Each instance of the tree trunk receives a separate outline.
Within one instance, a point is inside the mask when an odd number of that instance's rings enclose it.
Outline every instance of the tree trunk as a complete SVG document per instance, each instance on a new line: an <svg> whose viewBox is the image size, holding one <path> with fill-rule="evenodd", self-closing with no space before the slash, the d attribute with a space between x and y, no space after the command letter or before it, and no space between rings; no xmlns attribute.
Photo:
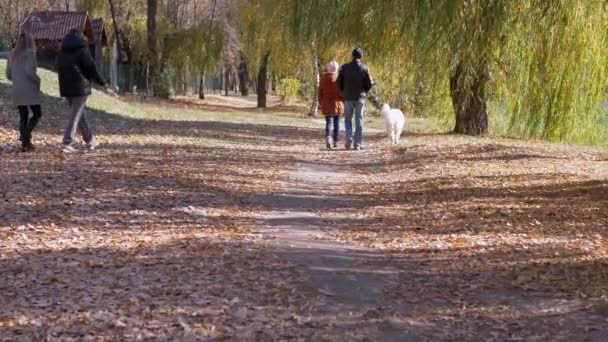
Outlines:
<svg viewBox="0 0 608 342"><path fill-rule="evenodd" d="M154 96L165 98L169 98L169 93L167 85L162 81L161 54L159 40L157 36L157 25L156 21L158 6L158 0L147 0L147 38L149 57L148 55L150 66L150 77L152 85L152 91Z"/></svg>
<svg viewBox="0 0 608 342"><path fill-rule="evenodd" d="M223 95L227 96L229 95L230 81L230 73L229 68L226 68L225 72L224 70L224 90L225 94Z"/></svg>
<svg viewBox="0 0 608 342"><path fill-rule="evenodd" d="M248 96L249 94L249 74L246 56L241 52L240 56L239 77L240 91L242 96Z"/></svg>
<svg viewBox="0 0 608 342"><path fill-rule="evenodd" d="M118 27L118 25L116 19L115 7L114 6L113 0L108 0L114 31L115 36L115 40L117 44L118 54L118 61L123 63L122 59L122 55L123 49L121 42L121 33Z"/></svg>
<svg viewBox="0 0 608 342"><path fill-rule="evenodd" d="M9 45L13 49L16 45L17 39L16 35L11 33L13 29L12 10L12 0L9 0L7 4L6 5L6 12L4 20L6 20L6 32L3 32L5 35L10 36L10 40Z"/></svg>
<svg viewBox="0 0 608 342"><path fill-rule="evenodd" d="M487 80L486 66L479 67L471 79L466 79L466 75L461 64L460 64L450 79L450 89L452 102L456 117L456 122L454 132L460 134L474 135L476 136L488 133L488 120L485 87Z"/></svg>
<svg viewBox="0 0 608 342"><path fill-rule="evenodd" d="M267 91L268 69L268 63L270 55L270 52L267 52L264 56L261 63L258 75L257 92L257 108L267 108Z"/></svg>
<svg viewBox="0 0 608 342"><path fill-rule="evenodd" d="M268 79L268 85L267 89L270 94L276 94L276 86L277 82L275 79L275 75L271 75Z"/></svg>
<svg viewBox="0 0 608 342"><path fill-rule="evenodd" d="M204 100L205 98L204 85L205 79L205 75L203 74L200 75L199 84L199 99Z"/></svg>
<svg viewBox="0 0 608 342"><path fill-rule="evenodd" d="M127 92L133 92L135 84L135 65L133 64L128 64L129 68L128 73L129 71L129 76L128 87Z"/></svg>
<svg viewBox="0 0 608 342"><path fill-rule="evenodd" d="M158 41L156 34L156 19L158 2L155 0L147 0L147 38L148 48L149 70L151 85L153 95L157 95L156 92L157 84L159 81L160 65L160 59Z"/></svg>
<svg viewBox="0 0 608 342"><path fill-rule="evenodd" d="M310 110L309 112L309 116L313 117L317 115L318 111L319 101L318 93L318 89L320 81L320 74L319 59L316 50L313 49L312 59L313 73L313 96Z"/></svg>
<svg viewBox="0 0 608 342"><path fill-rule="evenodd" d="M222 95L222 93L224 90L226 82L225 71L222 69L220 72L220 81L219 85L218 90L219 95Z"/></svg>
<svg viewBox="0 0 608 342"><path fill-rule="evenodd" d="M202 67L203 69L202 77L200 81L199 95L199 99L204 99L205 97L204 92L205 74L210 55L207 51ZM209 26L207 33L207 37L206 41L209 42L211 37L215 15L217 4L217 0L213 0L212 6L212 10L210 15ZM213 86L213 92L215 95L215 83Z"/></svg>

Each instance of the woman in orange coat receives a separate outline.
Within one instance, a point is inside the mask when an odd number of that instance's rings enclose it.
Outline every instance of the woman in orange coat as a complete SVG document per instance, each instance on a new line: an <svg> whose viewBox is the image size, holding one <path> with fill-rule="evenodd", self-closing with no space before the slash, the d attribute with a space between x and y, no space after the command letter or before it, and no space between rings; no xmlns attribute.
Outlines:
<svg viewBox="0 0 608 342"><path fill-rule="evenodd" d="M336 82L338 75L339 65L335 60L327 64L327 71L323 76L320 82L318 93L321 110L325 116L326 120L325 136L327 149L336 148L339 138L340 124L340 117L344 112L344 104L341 92ZM332 133L332 123L333 125L333 136Z"/></svg>

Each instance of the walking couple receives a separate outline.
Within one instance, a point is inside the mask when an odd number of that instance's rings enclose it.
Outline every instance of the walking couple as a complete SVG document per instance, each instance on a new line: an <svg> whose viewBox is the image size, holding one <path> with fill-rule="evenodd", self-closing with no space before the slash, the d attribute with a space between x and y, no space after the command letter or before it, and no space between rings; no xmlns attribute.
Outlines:
<svg viewBox="0 0 608 342"><path fill-rule="evenodd" d="M318 93L321 110L326 119L325 135L327 149L336 148L339 140L340 124L340 116L344 113L346 139L344 148L360 150L362 146L363 124L363 118L367 96L372 87L373 83L367 66L362 63L363 53L362 49L356 48L352 53L352 61L340 68L339 64L335 61L328 63L326 72L321 80ZM353 136L353 116L355 121L355 127Z"/></svg>
<svg viewBox="0 0 608 342"><path fill-rule="evenodd" d="M91 92L91 81L105 87L105 82L99 74L89 51L88 44L83 35L77 30L72 30L64 38L62 42L56 65L58 74L60 95L65 98L69 106L70 117L64 133L62 150L67 153L76 151L72 145L76 131L79 131L88 149L94 150L97 145L93 134L88 124L85 112L86 101ZM16 46L9 55L6 71L6 76L13 83L12 92L12 102L18 109L20 116L20 138L23 153L35 150L32 140L32 133L42 117L40 87L41 81L37 74L36 49L34 39L30 34L23 32L19 36ZM32 117L28 116L31 109Z"/></svg>

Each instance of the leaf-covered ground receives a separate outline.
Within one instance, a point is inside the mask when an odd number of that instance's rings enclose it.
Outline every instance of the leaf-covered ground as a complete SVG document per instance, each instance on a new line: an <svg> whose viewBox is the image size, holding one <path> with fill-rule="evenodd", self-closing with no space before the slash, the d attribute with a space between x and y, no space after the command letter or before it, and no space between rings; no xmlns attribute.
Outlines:
<svg viewBox="0 0 608 342"><path fill-rule="evenodd" d="M230 124L147 122L95 121L102 147L98 152L64 155L58 152L56 128L43 126L44 135L37 135L38 152L31 154L16 153L15 132L9 125L9 113L3 112L0 140L5 151L0 154L0 305L0 335L5 341L47 336L59 340L101 340L161 338L179 339L188 336L199 336L213 339L244 336L297 336L301 331L291 317L308 305L308 301L292 290L292 285L300 276L294 269L255 243L258 237L250 232L256 221L256 197L265 192L281 167L281 160L267 158L268 152L255 136L257 128ZM57 117L46 115L47 125ZM272 129L268 127L267 138L272 136Z"/></svg>
<svg viewBox="0 0 608 342"><path fill-rule="evenodd" d="M320 216L324 235L318 237L346 246L366 246L382 257L380 261L396 271L397 277L384 285L382 275L375 278L392 305L408 309L390 319L402 320L415 335L431 339L482 340L606 339L608 272L607 260L608 158L607 150L498 139L416 134L406 134L402 148L390 148L378 133L371 134L363 152L323 151L319 122L282 110L260 112L223 104L125 102L102 94L94 95L90 109L102 148L97 152L65 155L58 152L64 107L51 88L45 97L43 122L34 139L39 151L28 155L17 152L16 117L7 101L8 85L0 81L0 340L237 340L318 340L329 335L338 340L350 333L337 322L321 322L314 317L322 296L337 296L306 288L310 275L304 266L290 262L269 242L266 229L269 211L305 210ZM303 165L342 173L343 183L321 189L324 200L314 199L304 208L277 196L284 182ZM376 313L349 312L352 330L378 318ZM291 182L305 190L303 178ZM364 333L351 338L375 339ZM53 81L49 72L43 82Z"/></svg>
<svg viewBox="0 0 608 342"><path fill-rule="evenodd" d="M323 214L334 238L382 250L390 254L393 265L401 270L401 281L394 289L396 301L411 305L411 312L406 317L429 329L426 333L443 338L469 339L475 336L491 339L562 340L583 339L604 340L608 337L606 303L608 292L608 158L607 150L486 138L477 139L457 136L410 134L402 147L393 153L379 146L365 152L363 160L350 160L345 168L354 174L347 188L338 193L351 201L342 207Z"/></svg>

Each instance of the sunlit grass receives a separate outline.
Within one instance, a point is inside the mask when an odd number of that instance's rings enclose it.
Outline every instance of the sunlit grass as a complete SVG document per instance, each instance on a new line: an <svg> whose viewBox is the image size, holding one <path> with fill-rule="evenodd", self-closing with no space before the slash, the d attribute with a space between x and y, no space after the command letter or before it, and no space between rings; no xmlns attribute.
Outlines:
<svg viewBox="0 0 608 342"><path fill-rule="evenodd" d="M97 111L131 119L181 121L200 121L233 122L280 126L296 126L322 129L324 123L322 115L312 118L306 115L306 103L301 102L291 107L277 107L264 110L258 110L251 108L235 108L219 105L207 105L205 101L200 103L193 101L183 102L179 100L168 102L150 100L143 97L122 97L110 95L101 91L94 90L94 95L89 98L88 107ZM449 132L453 125L449 120L434 117L424 118L411 117L406 109L406 131L417 133L432 133ZM39 73L42 80L42 91L44 95L48 96L46 106L49 111L60 115L65 109L59 97L57 75L53 72L40 68ZM509 115L507 105L491 100L488 104L490 131L491 136L509 136ZM365 119L365 127L369 130L383 130L383 123L377 112L369 105ZM608 105L604 108L606 114L601 121L600 137L597 139L600 145L608 145ZM0 60L0 84L9 84L5 76L6 60ZM221 96L210 96L211 99L221 99L228 104L232 99ZM580 136L585 137L585 132L578 132ZM243 99L235 96L234 101ZM5 98L7 105L9 100Z"/></svg>
<svg viewBox="0 0 608 342"><path fill-rule="evenodd" d="M94 90L94 94L88 99L88 108L126 118L152 120L187 121L213 121L251 123L274 125L301 126L307 126L314 127L318 125L318 120L311 119L303 112L299 112L288 109L274 109L262 110L246 109L242 110L219 106L201 106L176 103L164 103L157 101L142 100L141 98L125 98L111 95L101 91ZM53 72L43 69L39 69L39 73L42 83L42 93L51 98L46 107L52 112L61 111L57 75ZM5 75L6 67L6 60L0 60L0 84L10 84ZM4 100L9 101L7 96Z"/></svg>

